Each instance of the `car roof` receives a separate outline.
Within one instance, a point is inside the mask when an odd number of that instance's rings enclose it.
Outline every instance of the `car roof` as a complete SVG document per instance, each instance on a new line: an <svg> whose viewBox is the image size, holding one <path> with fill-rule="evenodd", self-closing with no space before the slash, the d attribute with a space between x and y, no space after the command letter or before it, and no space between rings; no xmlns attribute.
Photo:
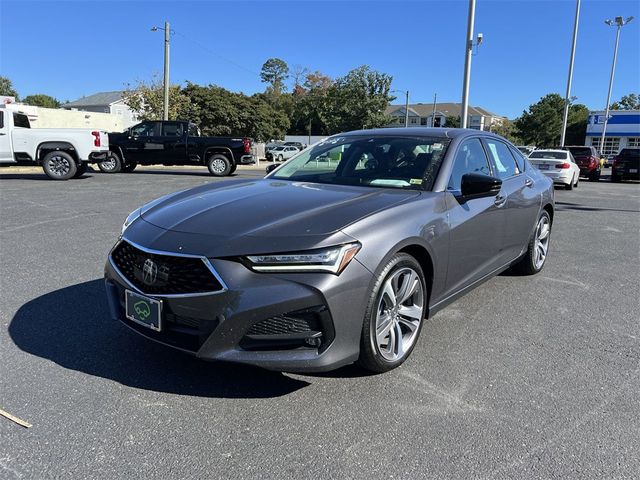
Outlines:
<svg viewBox="0 0 640 480"><path fill-rule="evenodd" d="M398 137L415 136L434 137L459 138L469 136L480 135L494 138L504 140L503 138L490 132L473 129L451 128L411 127L391 127L387 128L368 129L351 131L334 135L330 137L343 136L375 136Z"/></svg>

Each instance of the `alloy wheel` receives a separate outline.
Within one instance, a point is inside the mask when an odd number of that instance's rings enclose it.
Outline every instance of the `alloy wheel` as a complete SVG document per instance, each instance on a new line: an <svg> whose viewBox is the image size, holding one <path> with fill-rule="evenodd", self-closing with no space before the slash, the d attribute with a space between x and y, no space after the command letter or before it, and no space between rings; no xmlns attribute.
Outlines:
<svg viewBox="0 0 640 480"><path fill-rule="evenodd" d="M71 165L68 159L61 155L54 155L48 159L48 165L49 169L54 175L62 177L69 173Z"/></svg>
<svg viewBox="0 0 640 480"><path fill-rule="evenodd" d="M222 174L225 170L226 166L225 162L221 159L214 159L211 164L211 167L214 172L218 174Z"/></svg>
<svg viewBox="0 0 640 480"><path fill-rule="evenodd" d="M412 268L405 267L395 272L384 282L381 295L376 310L375 333L374 343L381 356L387 361L395 361L403 357L411 348L417 337L424 310L425 295L420 277Z"/></svg>
<svg viewBox="0 0 640 480"><path fill-rule="evenodd" d="M540 219L536 228L535 250L534 255L534 264L537 270L541 269L546 259L550 237L550 221L547 215L543 215Z"/></svg>
<svg viewBox="0 0 640 480"><path fill-rule="evenodd" d="M101 161L101 166L106 170L112 170L116 168L116 162L115 158L111 155L108 155L106 161L105 159L102 163Z"/></svg>

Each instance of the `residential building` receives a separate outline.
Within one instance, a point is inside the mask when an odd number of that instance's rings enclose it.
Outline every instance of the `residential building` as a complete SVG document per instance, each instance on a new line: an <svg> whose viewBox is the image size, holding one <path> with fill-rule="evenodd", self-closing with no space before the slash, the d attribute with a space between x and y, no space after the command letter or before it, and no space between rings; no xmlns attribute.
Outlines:
<svg viewBox="0 0 640 480"><path fill-rule="evenodd" d="M435 103L435 116L434 113L434 104L423 103L409 104L409 126L438 127L442 127L446 126L446 117L459 117L462 109L461 103ZM480 107L469 106L468 111L469 115L468 122L468 126L473 129L490 131L492 127L502 124L506 117L500 116ZM393 121L387 126L392 127L397 127L404 126L405 122L405 104L389 105L385 111L385 113L393 118Z"/></svg>
<svg viewBox="0 0 640 480"><path fill-rule="evenodd" d="M616 155L622 148L629 147L640 147L640 110L610 110L605 137L603 155ZM591 111L588 120L585 144L589 146L594 146L599 152L605 116L605 111Z"/></svg>
<svg viewBox="0 0 640 480"><path fill-rule="evenodd" d="M114 114L121 118L121 123L125 129L137 123L138 120L134 112L124 102L123 95L124 91L113 91L109 92L102 92L81 98L63 105L62 108L69 110L75 110L108 113Z"/></svg>

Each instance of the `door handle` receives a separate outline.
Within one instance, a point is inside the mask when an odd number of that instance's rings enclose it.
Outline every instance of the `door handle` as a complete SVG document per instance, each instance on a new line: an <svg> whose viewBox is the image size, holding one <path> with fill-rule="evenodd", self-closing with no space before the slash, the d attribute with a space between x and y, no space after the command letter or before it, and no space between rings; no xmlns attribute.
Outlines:
<svg viewBox="0 0 640 480"><path fill-rule="evenodd" d="M525 181L525 187L532 187L533 185L533 180L532 180L529 178L528 177Z"/></svg>
<svg viewBox="0 0 640 480"><path fill-rule="evenodd" d="M506 202L506 196L500 195L496 195L494 203L497 208L498 206L498 208L503 206Z"/></svg>

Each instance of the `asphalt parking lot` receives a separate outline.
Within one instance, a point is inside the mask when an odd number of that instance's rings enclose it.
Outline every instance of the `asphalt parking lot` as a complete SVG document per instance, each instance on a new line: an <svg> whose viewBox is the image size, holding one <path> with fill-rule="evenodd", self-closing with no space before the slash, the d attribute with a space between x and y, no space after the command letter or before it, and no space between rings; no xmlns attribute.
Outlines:
<svg viewBox="0 0 640 480"><path fill-rule="evenodd" d="M80 180L54 183L40 173L0 173L0 408L34 424L27 430L0 416L0 478L386 478L496 478L637 477L640 467L640 416L637 409L640 392L640 184L583 183L574 191L555 190L557 206L550 253L545 269L535 278L499 275L428 320L414 354L399 370L370 377L351 367L323 375L284 374L231 365L205 363L147 341L109 319L102 281L103 264L127 214L139 205L166 193L215 180L203 170L143 170L114 176L92 172ZM242 169L237 176L259 176L263 170Z"/></svg>

